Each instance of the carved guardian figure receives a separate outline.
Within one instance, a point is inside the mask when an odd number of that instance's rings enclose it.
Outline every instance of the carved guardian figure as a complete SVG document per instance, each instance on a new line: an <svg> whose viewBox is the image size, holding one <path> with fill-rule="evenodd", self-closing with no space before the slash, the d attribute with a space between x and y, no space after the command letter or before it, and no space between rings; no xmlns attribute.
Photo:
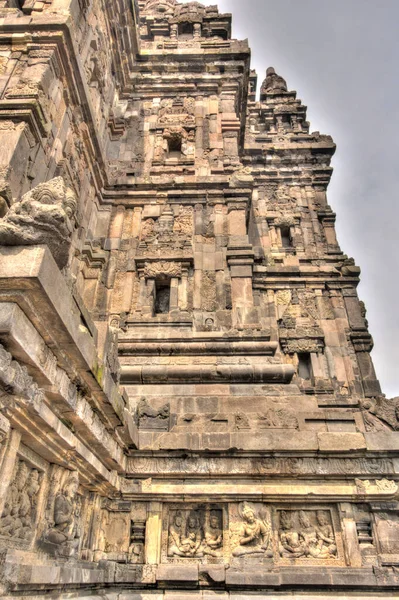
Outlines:
<svg viewBox="0 0 399 600"><path fill-rule="evenodd" d="M21 200L13 205L0 222L0 245L11 246L23 246L44 244L48 246L58 266L62 269L68 262L71 239L75 224L74 220L77 209L77 201L73 190L67 187L62 177L58 177L38 186L24 195Z"/></svg>

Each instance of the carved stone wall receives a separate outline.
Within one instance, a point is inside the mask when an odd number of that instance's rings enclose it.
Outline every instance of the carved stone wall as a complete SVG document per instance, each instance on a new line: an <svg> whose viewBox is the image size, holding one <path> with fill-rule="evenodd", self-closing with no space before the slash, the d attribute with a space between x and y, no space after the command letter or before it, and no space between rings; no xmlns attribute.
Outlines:
<svg viewBox="0 0 399 600"><path fill-rule="evenodd" d="M331 137L311 132L306 108L284 78L269 67L257 99L257 74L251 70L248 42L232 39L231 15L197 2L104 0L51 0L43 2L0 0L0 330L0 595L9 598L91 596L197 600L277 597L390 598L399 588L398 516L399 512L399 400L383 396L370 356L373 345L363 305L356 293L361 269L341 251L336 237L334 212L326 200L335 145Z"/></svg>

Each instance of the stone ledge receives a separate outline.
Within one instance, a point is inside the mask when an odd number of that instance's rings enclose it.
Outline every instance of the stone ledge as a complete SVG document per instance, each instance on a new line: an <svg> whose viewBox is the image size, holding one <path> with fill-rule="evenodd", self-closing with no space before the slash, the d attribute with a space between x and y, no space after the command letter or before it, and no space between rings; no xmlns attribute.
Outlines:
<svg viewBox="0 0 399 600"><path fill-rule="evenodd" d="M98 361L97 351L94 340L82 322L80 312L47 246L18 247L0 247L0 302L14 302L19 306L55 355L61 367L73 378L78 374L91 391L103 413L113 426L120 426L123 422L124 402L104 365Z"/></svg>

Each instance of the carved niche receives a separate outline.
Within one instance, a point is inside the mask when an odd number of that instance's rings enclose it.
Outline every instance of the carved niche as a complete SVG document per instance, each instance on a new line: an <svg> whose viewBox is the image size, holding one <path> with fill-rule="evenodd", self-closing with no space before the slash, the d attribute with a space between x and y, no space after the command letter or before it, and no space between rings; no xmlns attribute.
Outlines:
<svg viewBox="0 0 399 600"><path fill-rule="evenodd" d="M273 556L271 528L270 509L264 505L248 503L246 502L233 507L230 517L230 549L231 555L235 558L246 558L267 559Z"/></svg>
<svg viewBox="0 0 399 600"><path fill-rule="evenodd" d="M275 542L280 560L291 563L292 561L318 564L319 562L338 563L342 560L343 552L341 535L339 531L339 522L337 516L330 507L320 507L315 510L307 510L303 508L295 510L278 510L276 516L276 524L277 538Z"/></svg>
<svg viewBox="0 0 399 600"><path fill-rule="evenodd" d="M72 558L78 556L82 532L81 531L83 497L78 493L79 487L79 477L77 471L67 471L59 467L54 466L51 480L46 509L46 526L39 545L46 551L53 556L63 558Z"/></svg>
<svg viewBox="0 0 399 600"><path fill-rule="evenodd" d="M77 210L77 200L73 190L67 187L62 177L58 177L38 186L24 195L20 202L14 203L0 222L0 244L8 246L47 244L60 269L67 265L75 223L75 218Z"/></svg>
<svg viewBox="0 0 399 600"><path fill-rule="evenodd" d="M102 506L99 532L97 538L97 548L94 554L94 561L105 560L116 562L134 564L143 564L145 560L144 557L145 537L147 514L147 508L145 503L132 503L129 501L114 501L104 500Z"/></svg>
<svg viewBox="0 0 399 600"><path fill-rule="evenodd" d="M216 505L181 505L177 504L165 507L164 512L162 538L162 562L167 563L173 562L182 563L188 562L217 563L227 562L228 548L226 544L227 537L225 528L227 521L227 516L224 509Z"/></svg>
<svg viewBox="0 0 399 600"><path fill-rule="evenodd" d="M18 460L16 463L11 483L8 490L4 507L0 522L0 536L23 542L31 542L35 533L39 493L42 481L42 474L38 469L30 467L24 460Z"/></svg>

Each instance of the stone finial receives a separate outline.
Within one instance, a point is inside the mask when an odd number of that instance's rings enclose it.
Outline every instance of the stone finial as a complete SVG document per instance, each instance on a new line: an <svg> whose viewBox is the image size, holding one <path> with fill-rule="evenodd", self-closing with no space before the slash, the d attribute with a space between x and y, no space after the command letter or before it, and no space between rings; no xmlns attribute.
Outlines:
<svg viewBox="0 0 399 600"><path fill-rule="evenodd" d="M273 67L268 67L266 74L266 78L263 82L261 88L261 97L268 93L283 93L288 91L287 84L284 78L278 75Z"/></svg>
<svg viewBox="0 0 399 600"><path fill-rule="evenodd" d="M0 245L11 246L23 246L44 244L48 246L55 260L60 268L65 267L68 261L69 253L77 208L77 200L73 190L67 187L62 177L58 177L38 186L24 195L20 202L14 203L0 222Z"/></svg>

